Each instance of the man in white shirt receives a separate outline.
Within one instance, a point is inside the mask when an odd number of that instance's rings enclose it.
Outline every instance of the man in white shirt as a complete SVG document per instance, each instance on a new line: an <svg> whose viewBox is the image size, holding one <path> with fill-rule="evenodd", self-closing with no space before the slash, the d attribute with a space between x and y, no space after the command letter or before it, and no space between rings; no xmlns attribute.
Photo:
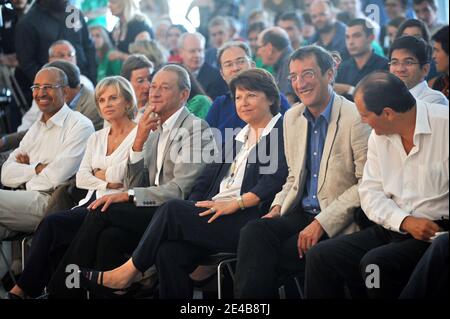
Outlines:
<svg viewBox="0 0 450 319"><path fill-rule="evenodd" d="M87 138L94 132L94 127L89 119L77 112L72 111L65 103L65 99L68 83L67 75L59 69L51 67L41 69L36 76L32 87L33 97L42 113L41 120L36 122L25 135L18 148L12 153L2 167L1 180L3 185L14 188L25 185L25 190L0 190L0 240L5 238L16 232L32 232L43 217L44 212L53 191L57 186L63 183L76 173L85 150Z"/></svg>
<svg viewBox="0 0 450 319"><path fill-rule="evenodd" d="M376 225L354 234L321 243L311 249L307 257L306 274L306 298L343 298L345 283L350 290L352 297L364 297L393 299L398 297L417 263L438 232L448 231L449 201L449 150L448 141L449 119L448 109L441 105L431 104L414 99L403 82L393 75L386 72L375 72L363 79L356 89L355 102L362 119L373 128L369 141L367 160L359 190L361 206L366 214Z"/></svg>
<svg viewBox="0 0 450 319"><path fill-rule="evenodd" d="M445 95L438 91L430 88L425 80L430 70L431 54L432 50L430 46L422 39L411 36L405 36L395 40L391 47L389 55L389 70L404 82L415 99L430 103L448 105L449 103Z"/></svg>

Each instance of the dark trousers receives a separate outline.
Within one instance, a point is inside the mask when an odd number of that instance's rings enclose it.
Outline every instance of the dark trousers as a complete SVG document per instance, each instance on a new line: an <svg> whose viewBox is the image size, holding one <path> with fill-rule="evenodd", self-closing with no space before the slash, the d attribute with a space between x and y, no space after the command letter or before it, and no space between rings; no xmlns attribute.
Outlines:
<svg viewBox="0 0 450 319"><path fill-rule="evenodd" d="M413 272L406 286L400 295L400 299L449 299L449 232L434 239L430 246L420 260Z"/></svg>
<svg viewBox="0 0 450 319"><path fill-rule="evenodd" d="M76 265L83 268L91 268L103 270L110 270L120 265L128 258L127 253L130 254L136 246L158 207L136 207L132 204L126 203L112 204L105 213L98 210L89 212L69 248L58 266L49 283L48 290L51 298L82 298L86 295L83 290L75 288L68 289L65 282L67 277L66 268L69 265Z"/></svg>
<svg viewBox="0 0 450 319"><path fill-rule="evenodd" d="M378 298L393 299L397 298L405 285L418 261L428 247L429 243L417 240L410 236L387 230L381 226L376 225L359 232L320 243L310 250L306 263L306 271L305 294L307 298L314 299L345 298L345 284L349 289L352 298ZM379 286L375 285L379 278ZM372 267L377 267L377 271Z"/></svg>
<svg viewBox="0 0 450 319"><path fill-rule="evenodd" d="M240 240L237 252L237 262L235 278L234 294L235 298L275 298L277 294L278 283L280 278L290 274L304 273L304 259L300 259L298 254L297 243L299 232L311 223L314 216L299 210L279 218L269 219L262 219L249 222L241 231Z"/></svg>
<svg viewBox="0 0 450 319"><path fill-rule="evenodd" d="M211 254L222 252L235 253L238 242L240 229L249 221L261 217L258 209L248 209L229 215L222 216L210 224L206 223L213 215L201 217L197 215L207 209L197 208L193 201L172 200L160 207L146 231L132 257L133 262L137 269L144 271L155 263L159 273L161 298L192 298L192 285L189 275L195 268L201 258Z"/></svg>
<svg viewBox="0 0 450 319"><path fill-rule="evenodd" d="M17 284L28 295L32 297L36 297L40 295L50 279L51 275L56 268L65 252L81 226L88 211L83 207L79 207L74 209L53 214L43 219L36 231L33 237L31 248L27 256L25 268Z"/></svg>

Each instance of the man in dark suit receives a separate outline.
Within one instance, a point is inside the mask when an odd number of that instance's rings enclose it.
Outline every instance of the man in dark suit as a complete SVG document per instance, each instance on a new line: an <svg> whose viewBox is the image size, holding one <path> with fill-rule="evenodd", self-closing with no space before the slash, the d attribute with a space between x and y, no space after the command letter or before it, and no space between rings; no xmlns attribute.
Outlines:
<svg viewBox="0 0 450 319"><path fill-rule="evenodd" d="M199 33L184 33L179 40L179 49L180 55L183 61L183 65L195 76L209 97L213 100L217 97L228 92L228 88L226 83L221 76L219 70L205 62L205 38Z"/></svg>

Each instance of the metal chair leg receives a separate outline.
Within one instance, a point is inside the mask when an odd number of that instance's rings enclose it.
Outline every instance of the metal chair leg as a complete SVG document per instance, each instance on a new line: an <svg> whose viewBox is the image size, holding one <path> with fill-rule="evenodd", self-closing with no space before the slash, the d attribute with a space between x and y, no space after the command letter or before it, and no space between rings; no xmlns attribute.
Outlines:
<svg viewBox="0 0 450 319"><path fill-rule="evenodd" d="M2 242L0 242L0 252L7 268L10 276L14 285L16 285L16 283L15 276L13 272L6 256L4 253L2 246L1 248Z"/></svg>

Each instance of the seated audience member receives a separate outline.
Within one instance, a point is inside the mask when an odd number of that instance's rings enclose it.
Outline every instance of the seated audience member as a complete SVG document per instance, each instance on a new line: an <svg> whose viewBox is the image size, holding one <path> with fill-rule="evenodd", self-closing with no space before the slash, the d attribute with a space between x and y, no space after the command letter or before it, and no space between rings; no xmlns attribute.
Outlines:
<svg viewBox="0 0 450 319"><path fill-rule="evenodd" d="M422 38L427 44L430 44L430 34L427 27L422 21L415 19L408 19L403 22L400 26L397 33L396 38L404 36L413 36L418 38ZM437 76L438 74L436 70L435 62L431 60L430 65L430 69L427 78L427 80Z"/></svg>
<svg viewBox="0 0 450 319"><path fill-rule="evenodd" d="M449 26L445 26L433 35L432 39L434 40L433 57L434 62L435 60L437 71L441 73L439 76L429 81L429 85L430 85L432 89L437 90L441 92L449 99Z"/></svg>
<svg viewBox="0 0 450 319"><path fill-rule="evenodd" d="M354 104L335 93L332 88L334 77L334 62L330 53L319 46L306 46L294 52L290 59L290 77L292 85L302 102L294 106L286 113L284 123L284 149L289 170L289 175L281 191L277 195L262 219L251 221L241 231L238 249L234 291L236 298L272 298L277 296L277 280L284 275L303 272L305 254L321 240L359 229L354 222L353 213L360 205L357 187L362 175L366 157L369 127L362 124Z"/></svg>
<svg viewBox="0 0 450 319"><path fill-rule="evenodd" d="M436 0L413 0L413 6L414 12L417 17L420 21L424 22L429 30L431 35L433 35L440 29L445 25L439 22L439 17L437 12L438 8Z"/></svg>
<svg viewBox="0 0 450 319"><path fill-rule="evenodd" d="M109 55L113 50L113 46L107 30L103 26L97 25L93 25L89 27L90 36L93 40L96 51L96 55L98 63L97 70L97 82L108 76L112 76L120 74L120 71L122 64L120 60L110 60Z"/></svg>
<svg viewBox="0 0 450 319"><path fill-rule="evenodd" d="M168 62L173 63L183 63L183 61L179 53L178 43L179 39L182 34L187 32L187 31L184 26L179 24L175 24L170 26L167 32L166 39L168 49L170 54L168 58Z"/></svg>
<svg viewBox="0 0 450 319"><path fill-rule="evenodd" d="M56 60L63 60L67 61L76 65L77 63L77 54L75 49L72 44L68 41L64 40L58 40L51 45L48 52L49 62L52 62ZM80 73L80 81L85 87L91 91L94 91L94 86L91 80L86 76Z"/></svg>
<svg viewBox="0 0 450 319"><path fill-rule="evenodd" d="M182 64L194 75L209 97L213 100L219 96L225 94L228 90L227 84L224 81L220 75L219 70L206 63L204 59L205 57L205 38L199 33L185 33L180 36L179 43L179 52L183 62Z"/></svg>
<svg viewBox="0 0 450 319"><path fill-rule="evenodd" d="M259 34L257 43L258 47L257 54L261 58L264 65L272 66L274 71L274 76L278 87L281 93L287 96L294 93L291 85L288 79L289 69L288 65L290 56L293 51L291 46L288 34L285 30L279 27L270 27Z"/></svg>
<svg viewBox="0 0 450 319"><path fill-rule="evenodd" d="M9 298L18 298L37 297L42 293L61 257L75 236L88 212L86 208L92 201L105 195L124 191L125 169L131 147L134 141L137 129L133 119L136 107L136 99L130 83L121 77L107 77L98 83L95 93L95 101L101 115L110 125L90 136L87 142L87 147L79 169L76 175L77 187L88 191L86 197L80 201L78 206L71 210L55 213L45 218L40 224L33 237L32 245L27 258L25 268L17 284L10 290Z"/></svg>
<svg viewBox="0 0 450 319"><path fill-rule="evenodd" d="M73 111L65 104L65 97L67 93L68 79L64 72L54 67L46 67L37 73L32 89L33 95L42 113L41 119L33 124L20 143L19 147L11 153L7 161L3 164L1 174L1 183L5 186L13 188L24 186L25 190L0 190L0 241L17 232L33 232L43 217L44 213L54 189L74 175L78 169L85 150L87 138L94 132L94 128L90 120L78 112Z"/></svg>
<svg viewBox="0 0 450 319"><path fill-rule="evenodd" d="M396 38L400 25L405 21L406 21L406 18L402 16L396 18L389 21L385 27L386 31L386 35L385 40L386 38L386 43L382 43L385 56L389 55L389 49L393 42Z"/></svg>
<svg viewBox="0 0 450 319"><path fill-rule="evenodd" d="M233 138L235 129L243 128L246 124L237 114L235 103L230 93L228 93L215 99L208 113L206 120L211 127L220 130L221 136L216 136L220 146L227 139ZM220 65L220 71L221 75L226 82L230 83L233 77L241 72L255 67L255 63L252 61L250 49L245 42L234 41L227 43L218 50L218 61ZM285 113L290 106L284 95L280 93L280 99L281 103L280 110L281 114Z"/></svg>
<svg viewBox="0 0 450 319"><path fill-rule="evenodd" d="M155 69L157 70L167 63L168 53L159 43L154 40L139 40L141 41L136 41L129 46L129 50L131 54L142 54L146 56L153 64Z"/></svg>
<svg viewBox="0 0 450 319"><path fill-rule="evenodd" d="M225 43L232 40L232 31L231 26L227 18L223 16L217 16L209 21L208 26L209 40L210 44L210 48L206 50L205 55L205 62L217 69L218 67L217 56L217 52L220 47Z"/></svg>
<svg viewBox="0 0 450 319"><path fill-rule="evenodd" d="M416 100L402 81L392 74L382 71L370 74L360 82L355 93L355 101L362 120L373 128L369 141L367 160L359 190L361 207L369 219L377 224L356 233L320 243L309 251L306 261L306 297L315 299L320 298L344 298L344 285L349 288L352 298L366 298L397 299L406 284L417 263L430 244L429 240L439 231L448 230L449 202L448 188L449 182L448 172L449 150L448 141L449 119L448 108L438 105ZM376 272L382 276L378 285L373 280L374 272L373 265L377 265ZM447 217L447 224L441 219Z"/></svg>
<svg viewBox="0 0 450 319"><path fill-rule="evenodd" d="M376 70L388 70L388 61L387 59L376 54L372 49L371 44L375 38L373 27L370 26L368 21L364 19L354 19L348 25L346 31L346 46L351 58L341 63L338 69L337 75L334 86L336 93L343 95L349 100L353 100L353 94L356 86L363 77Z"/></svg>
<svg viewBox="0 0 450 319"><path fill-rule="evenodd" d="M118 18L119 18L111 33L111 37L116 50L113 50L108 56L110 60L117 60L124 61L128 58L129 52L129 45L138 40L149 40L155 37L154 36L151 26L151 22L148 21L147 17L140 12L137 2L133 0L109 0L109 7L111 14Z"/></svg>
<svg viewBox="0 0 450 319"><path fill-rule="evenodd" d="M440 92L430 88L425 80L430 68L431 52L431 47L423 39L410 36L405 36L396 39L391 47L389 57L389 71L402 80L408 88L415 99L430 103L448 105L449 103L447 98Z"/></svg>
<svg viewBox="0 0 450 319"><path fill-rule="evenodd" d="M399 298L402 299L448 299L449 295L449 239L449 233L447 232L432 240L430 247L425 252L415 268L407 284L403 290Z"/></svg>
<svg viewBox="0 0 450 319"><path fill-rule="evenodd" d="M408 4L408 0L378 0L382 3L384 3L385 12L389 21L393 21L398 18L406 20L407 10ZM387 25L382 25L380 35L380 39L379 41L383 48L387 54L389 50L389 39L387 29ZM379 4L382 5L384 4Z"/></svg>
<svg viewBox="0 0 450 319"><path fill-rule="evenodd" d="M338 51L344 61L349 58L348 52L345 43L346 26L341 22L336 20L333 3L331 1L323 0L317 0L312 2L309 11L310 16L316 31L315 35L310 39L310 43L318 45L329 51Z"/></svg>
<svg viewBox="0 0 450 319"><path fill-rule="evenodd" d="M288 33L290 41L291 46L293 50L297 50L302 46L306 45L304 40L302 31L303 27L303 22L300 16L295 12L286 12L279 16L278 20L277 25L283 29Z"/></svg>
<svg viewBox="0 0 450 319"><path fill-rule="evenodd" d="M207 165L197 180L188 200L172 200L159 208L129 260L121 266L111 271L101 274L103 281L98 283L99 271L84 272L87 285L95 294L105 292L111 297L115 291L127 287L152 265L156 264L159 276L159 298L193 298L193 284L188 275L198 264L199 260L211 254L222 252L235 252L239 238L239 231L248 221L260 218L284 183L287 176L287 168L283 148L282 118L279 112L279 92L272 76L266 70L252 69L241 73L231 81L230 88L235 99L238 114L247 124L235 139L223 148L222 158L220 162ZM264 164L259 155L263 149L266 159Z"/></svg>
<svg viewBox="0 0 450 319"><path fill-rule="evenodd" d="M273 67L264 65L261 58L257 55L258 47L258 37L261 32L265 29L267 28L267 27L264 22L256 22L249 25L247 31L247 44L249 45L252 54L251 57L255 63L256 67L265 69L273 75L274 73ZM220 64L219 67L220 69Z"/></svg>
<svg viewBox="0 0 450 319"><path fill-rule="evenodd" d="M149 93L151 78L154 70L154 66L152 62L142 54L131 54L124 63L121 70L120 75L126 79L131 83L137 102L137 113L134 120L137 124L142 116L148 105Z"/></svg>
<svg viewBox="0 0 450 319"><path fill-rule="evenodd" d="M61 70L66 74L68 81L67 93L65 97L65 102L71 109L79 112L90 119L96 129L100 129L103 124L98 114L95 104L93 93L80 84L79 71L78 67L75 65L66 61L58 60L47 64L43 67L55 67ZM24 129L18 132L3 136L0 140L0 151L4 152L18 147L20 142L32 125L42 117L42 113L34 100L31 107L27 114L28 114L27 118L22 125Z"/></svg>
<svg viewBox="0 0 450 319"><path fill-rule="evenodd" d="M111 269L125 261L127 254L131 253L138 243L146 228L159 206L172 199L186 199L191 191L195 181L207 163L213 159L211 152L215 150L214 139L207 124L188 112L184 106L189 95L190 83L188 75L183 68L176 65L167 65L158 71L152 79L149 96L149 102L152 107L148 107L141 118L127 165L125 185L129 191L100 197L86 208L90 210L77 234L52 277L48 287L49 294L54 298L69 297L82 297L83 292L79 289L69 289L65 284L66 275L65 270L67 265L76 264L82 267L98 267L102 269Z"/></svg>

